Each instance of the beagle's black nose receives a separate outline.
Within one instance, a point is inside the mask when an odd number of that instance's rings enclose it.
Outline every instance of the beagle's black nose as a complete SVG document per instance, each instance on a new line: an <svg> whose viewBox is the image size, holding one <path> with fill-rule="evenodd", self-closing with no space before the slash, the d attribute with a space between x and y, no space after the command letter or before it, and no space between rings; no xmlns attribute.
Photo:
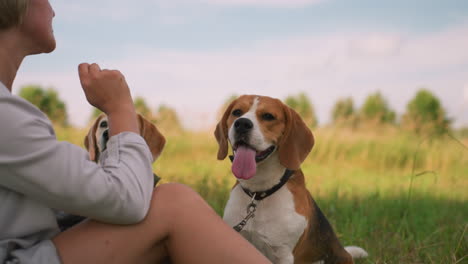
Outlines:
<svg viewBox="0 0 468 264"><path fill-rule="evenodd" d="M109 139L109 130L108 129L104 131L102 137L103 135L103 138L106 144Z"/></svg>
<svg viewBox="0 0 468 264"><path fill-rule="evenodd" d="M251 120L246 118L239 118L239 119L235 121L234 125L235 131L236 133L243 134L248 132L253 128L253 124Z"/></svg>

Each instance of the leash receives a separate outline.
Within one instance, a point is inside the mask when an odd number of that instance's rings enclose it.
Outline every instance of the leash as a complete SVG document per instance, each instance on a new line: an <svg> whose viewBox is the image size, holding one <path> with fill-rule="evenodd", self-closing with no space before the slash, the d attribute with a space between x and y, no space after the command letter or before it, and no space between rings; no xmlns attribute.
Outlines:
<svg viewBox="0 0 468 264"><path fill-rule="evenodd" d="M246 206L247 215L243 218L244 219L232 228L239 233L245 226L249 220L255 216L256 206L257 208L257 203L276 192L278 190L290 179L294 172L293 170L286 169L278 184L275 185L271 188L267 190L258 192L253 192L245 188L241 184L240 186L247 195L252 198L250 203ZM230 155L229 158L232 162L235 156Z"/></svg>
<svg viewBox="0 0 468 264"><path fill-rule="evenodd" d="M242 221L235 226L233 227L235 231L240 232L244 227L247 223L249 219L253 218L255 215L256 208L257 206L255 198L256 194L255 193L251 201L247 206L246 211L247 209L247 214Z"/></svg>
<svg viewBox="0 0 468 264"><path fill-rule="evenodd" d="M235 231L240 232L245 226L250 219L254 217L258 202L271 195L281 188L290 178L293 175L294 171L286 169L279 183L267 190L258 192L253 192L241 186L242 190L252 199L246 208L247 214L243 219L243 220L233 227Z"/></svg>

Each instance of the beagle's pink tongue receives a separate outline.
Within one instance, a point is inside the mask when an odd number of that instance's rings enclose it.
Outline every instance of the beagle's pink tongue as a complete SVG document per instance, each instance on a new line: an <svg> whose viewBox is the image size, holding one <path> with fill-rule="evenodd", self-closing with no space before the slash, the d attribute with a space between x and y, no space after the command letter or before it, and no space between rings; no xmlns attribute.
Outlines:
<svg viewBox="0 0 468 264"><path fill-rule="evenodd" d="M255 175L256 171L256 163L255 159L256 151L253 150L244 146L239 146L236 151L234 159L232 166L232 171L235 176L240 179L249 179Z"/></svg>

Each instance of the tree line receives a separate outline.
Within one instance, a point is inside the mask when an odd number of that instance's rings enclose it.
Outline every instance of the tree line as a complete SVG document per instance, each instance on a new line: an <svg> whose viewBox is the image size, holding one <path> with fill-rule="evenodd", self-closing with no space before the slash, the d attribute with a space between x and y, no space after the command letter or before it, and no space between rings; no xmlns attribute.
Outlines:
<svg viewBox="0 0 468 264"><path fill-rule="evenodd" d="M52 88L48 88L46 89L38 85L30 85L20 88L19 96L20 96L33 104L46 114L55 126L56 125L66 127L70 125L69 123L67 109L65 102L59 98L58 93ZM147 119L161 127L172 132L182 131L182 125L176 111L168 105L161 105L153 112L142 97L135 97L134 102L136 111L146 117ZM93 107L89 120L91 122L102 113L99 109Z"/></svg>
<svg viewBox="0 0 468 264"><path fill-rule="evenodd" d="M159 128L173 133L182 131L183 127L181 122L175 109L167 105L163 104L158 107L155 112L152 111L143 97L137 96L134 100L134 104L136 112L142 115L147 119L156 124ZM99 109L93 107L93 111L90 119L93 120L102 113Z"/></svg>
<svg viewBox="0 0 468 264"><path fill-rule="evenodd" d="M420 89L407 104L404 114L398 118L395 111L391 109L386 99L379 91L368 95L361 107L356 107L352 97L341 98L336 101L330 113L332 125L356 128L372 125L382 126L386 125L399 126L403 129L419 134L442 134L451 130L452 121L448 117L439 99L433 93L426 89ZM66 105L64 101L60 99L57 92L51 88L45 89L37 84L21 87L19 95L34 104L48 116L55 125L68 126L69 124ZM134 101L136 110L154 123L171 131L182 131L183 127L175 109L165 105L161 105L153 112L143 97L136 97ZM283 101L299 113L309 127L315 128L319 124L313 104L305 92L294 95L287 96ZM224 111L228 104L238 96L232 95L226 99L218 114ZM91 121L100 114L99 109L94 109L90 117ZM461 130L468 134L467 128Z"/></svg>
<svg viewBox="0 0 468 264"><path fill-rule="evenodd" d="M447 117L446 112L438 98L433 93L426 89L420 89L415 95L407 104L404 114L397 121L397 116L395 111L391 109L387 101L379 91L368 95L361 107L356 107L352 97L340 98L334 105L331 111L332 124L338 126L348 126L353 128L364 127L371 125L375 125L379 126L386 125L400 126L403 129L419 134L425 134L440 135L450 131L452 121ZM308 123L311 127L315 127L318 123L313 106L311 102L303 92L295 96L288 96L284 102L297 111L302 115L307 117Z"/></svg>
<svg viewBox="0 0 468 264"><path fill-rule="evenodd" d="M451 125L453 120L449 119L439 99L433 93L426 89L420 89L411 100L407 103L405 113L398 119L396 112L392 110L384 96L378 91L369 95L360 107L357 108L352 97L347 97L338 99L331 110L331 126L347 127L356 129L383 126L398 126L405 130L418 134L441 135L452 130ZM294 95L287 96L283 102L298 112L308 126L312 128L318 127L319 123L313 103L305 93L303 92ZM232 95L224 103L222 109L225 109L229 103L238 96ZM463 128L458 131L461 135L468 137L468 128Z"/></svg>

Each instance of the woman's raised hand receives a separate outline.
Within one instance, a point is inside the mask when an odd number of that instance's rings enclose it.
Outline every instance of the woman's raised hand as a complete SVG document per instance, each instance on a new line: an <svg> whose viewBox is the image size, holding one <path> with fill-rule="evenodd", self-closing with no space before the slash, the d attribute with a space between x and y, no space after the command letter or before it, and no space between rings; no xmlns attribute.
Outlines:
<svg viewBox="0 0 468 264"><path fill-rule="evenodd" d="M79 65L78 69L80 81L88 102L108 115L114 112L118 112L129 108L134 108L129 88L123 74L116 70L106 70L108 69L101 70L98 64L94 63L91 64L83 63Z"/></svg>

